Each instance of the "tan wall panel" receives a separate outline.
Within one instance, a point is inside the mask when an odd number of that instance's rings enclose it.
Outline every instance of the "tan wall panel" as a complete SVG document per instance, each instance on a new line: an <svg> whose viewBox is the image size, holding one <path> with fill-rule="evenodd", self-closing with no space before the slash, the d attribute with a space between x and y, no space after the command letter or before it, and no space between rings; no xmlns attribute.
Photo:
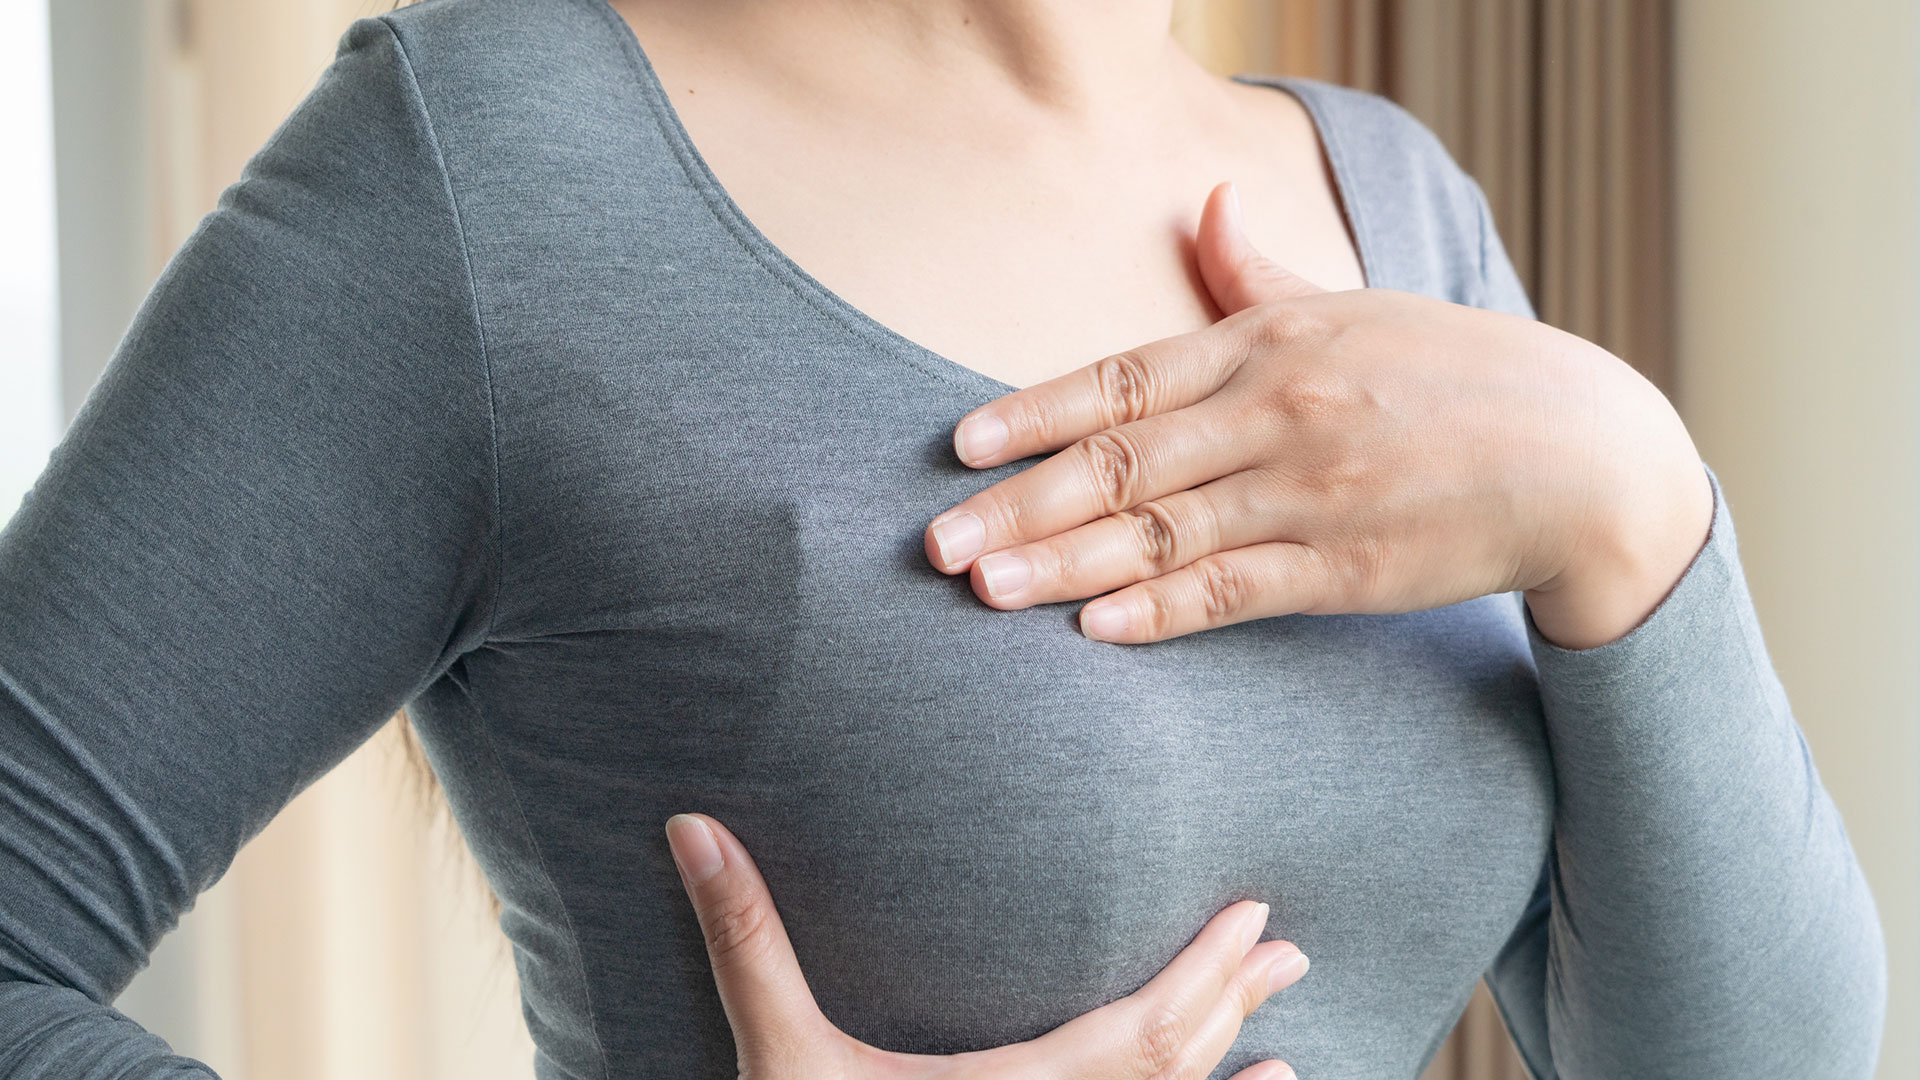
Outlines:
<svg viewBox="0 0 1920 1080"><path fill-rule="evenodd" d="M1703 454L1720 475L1740 532L1742 556L1773 659L1874 891L1888 936L1891 984L1889 1025L1879 1077L1920 1077L1920 813L1914 778L1920 743L1920 299L1920 26L1911 0L1686 0L1677 6L1679 313L1681 405Z"/></svg>

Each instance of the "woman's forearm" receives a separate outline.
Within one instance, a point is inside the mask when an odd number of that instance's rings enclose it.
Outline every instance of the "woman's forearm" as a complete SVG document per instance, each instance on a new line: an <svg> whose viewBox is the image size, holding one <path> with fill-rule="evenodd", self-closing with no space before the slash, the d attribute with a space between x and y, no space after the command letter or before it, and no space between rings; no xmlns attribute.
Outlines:
<svg viewBox="0 0 1920 1080"><path fill-rule="evenodd" d="M215 1074L202 1064L172 1054L167 1043L111 1007L103 1005L70 988L17 981L0 981L0 1074L12 1080L182 1080L189 1077L206 1080Z"/></svg>
<svg viewBox="0 0 1920 1080"><path fill-rule="evenodd" d="M1560 1077L1805 1075L1866 1078L1873 1070L1884 1016L1885 958L1877 912L1835 807L1822 786L1766 652L1741 570L1731 518L1714 481L1714 518L1707 544L1653 615L1622 638L1590 650L1562 650L1528 627L1539 672L1557 783L1554 863L1545 996L1553 1066Z"/></svg>

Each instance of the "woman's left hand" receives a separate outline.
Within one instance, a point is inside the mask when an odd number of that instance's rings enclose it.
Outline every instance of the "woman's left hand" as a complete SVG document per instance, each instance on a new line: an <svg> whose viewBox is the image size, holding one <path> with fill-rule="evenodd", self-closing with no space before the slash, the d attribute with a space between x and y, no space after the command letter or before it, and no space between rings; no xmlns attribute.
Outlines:
<svg viewBox="0 0 1920 1080"><path fill-rule="evenodd" d="M1088 636L1138 644L1246 620L1292 613L1401 612L1437 607L1493 593L1522 590L1541 634L1566 649L1598 646L1633 630L1665 597L1705 542L1712 512L1711 489L1691 438L1664 395L1624 363L1596 345L1536 321L1379 288L1326 293L1259 255L1245 238L1230 184L1210 195L1195 239L1200 271L1225 318L1206 329L1151 343L1000 398L968 414L955 429L955 450L968 465L985 468L1044 452L1061 451L934 518L924 539L929 560L948 574L970 570L973 589L989 605L1007 610L1110 593L1081 609L1080 626Z"/></svg>

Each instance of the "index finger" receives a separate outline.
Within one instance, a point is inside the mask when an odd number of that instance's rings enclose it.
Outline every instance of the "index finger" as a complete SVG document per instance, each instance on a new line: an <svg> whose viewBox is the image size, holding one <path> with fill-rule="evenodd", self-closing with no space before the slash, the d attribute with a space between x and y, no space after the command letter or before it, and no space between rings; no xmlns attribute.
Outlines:
<svg viewBox="0 0 1920 1080"><path fill-rule="evenodd" d="M704 814L675 814L666 825L670 848L705 937L716 985L743 1064L765 1051L789 1050L820 1038L829 1022L819 1012L763 877L739 840L719 822Z"/></svg>
<svg viewBox="0 0 1920 1080"><path fill-rule="evenodd" d="M1018 1053L1065 1065L1065 1075L1074 1079L1159 1077L1172 1064L1227 990L1266 926L1268 905L1241 901L1216 914L1190 944L1137 992L1081 1015L1027 1043L1017 1045Z"/></svg>
<svg viewBox="0 0 1920 1080"><path fill-rule="evenodd" d="M1238 314L1204 329L1168 337L1108 356L1070 372L1001 397L968 413L956 426L953 439L956 455L969 466L983 468L1065 447L1086 436L1150 416L1189 406L1214 394L1246 357L1245 338L1230 332Z"/></svg>

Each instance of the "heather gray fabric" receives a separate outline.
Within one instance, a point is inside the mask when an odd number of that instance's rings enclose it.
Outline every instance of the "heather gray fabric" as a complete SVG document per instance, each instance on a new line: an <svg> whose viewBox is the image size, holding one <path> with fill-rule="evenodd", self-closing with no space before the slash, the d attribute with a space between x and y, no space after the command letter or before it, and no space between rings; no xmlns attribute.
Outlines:
<svg viewBox="0 0 1920 1080"><path fill-rule="evenodd" d="M1254 896L1314 960L1311 974L1256 1013L1216 1077L1277 1054L1309 1079L1415 1077L1486 971L1538 1077L1868 1076L1883 1016L1884 958L1875 908L1764 652L1723 503L1706 548L1653 618L1618 643L1574 653L1543 642L1512 595L1397 617L1285 617L1134 648L1084 640L1071 627L1077 603L995 612L925 564L919 538L930 516L1023 465L971 473L946 449L953 422L1009 387L906 342L822 289L743 220L692 150L626 26L598 0L436 0L353 26L334 67L167 268L81 415L0 543L0 1076L75 1078L200 1074L108 1005L180 914L280 807L408 703L469 838L504 903L542 1078L731 1077L731 1040L660 827L670 812L701 808L732 825L761 862L823 1009L851 1034L897 1050L948 1052L1028 1038L1140 986L1224 904ZM1311 107L1328 145L1372 283L1523 313L1529 309L1476 188L1418 123L1378 98L1308 82L1274 83Z"/></svg>

